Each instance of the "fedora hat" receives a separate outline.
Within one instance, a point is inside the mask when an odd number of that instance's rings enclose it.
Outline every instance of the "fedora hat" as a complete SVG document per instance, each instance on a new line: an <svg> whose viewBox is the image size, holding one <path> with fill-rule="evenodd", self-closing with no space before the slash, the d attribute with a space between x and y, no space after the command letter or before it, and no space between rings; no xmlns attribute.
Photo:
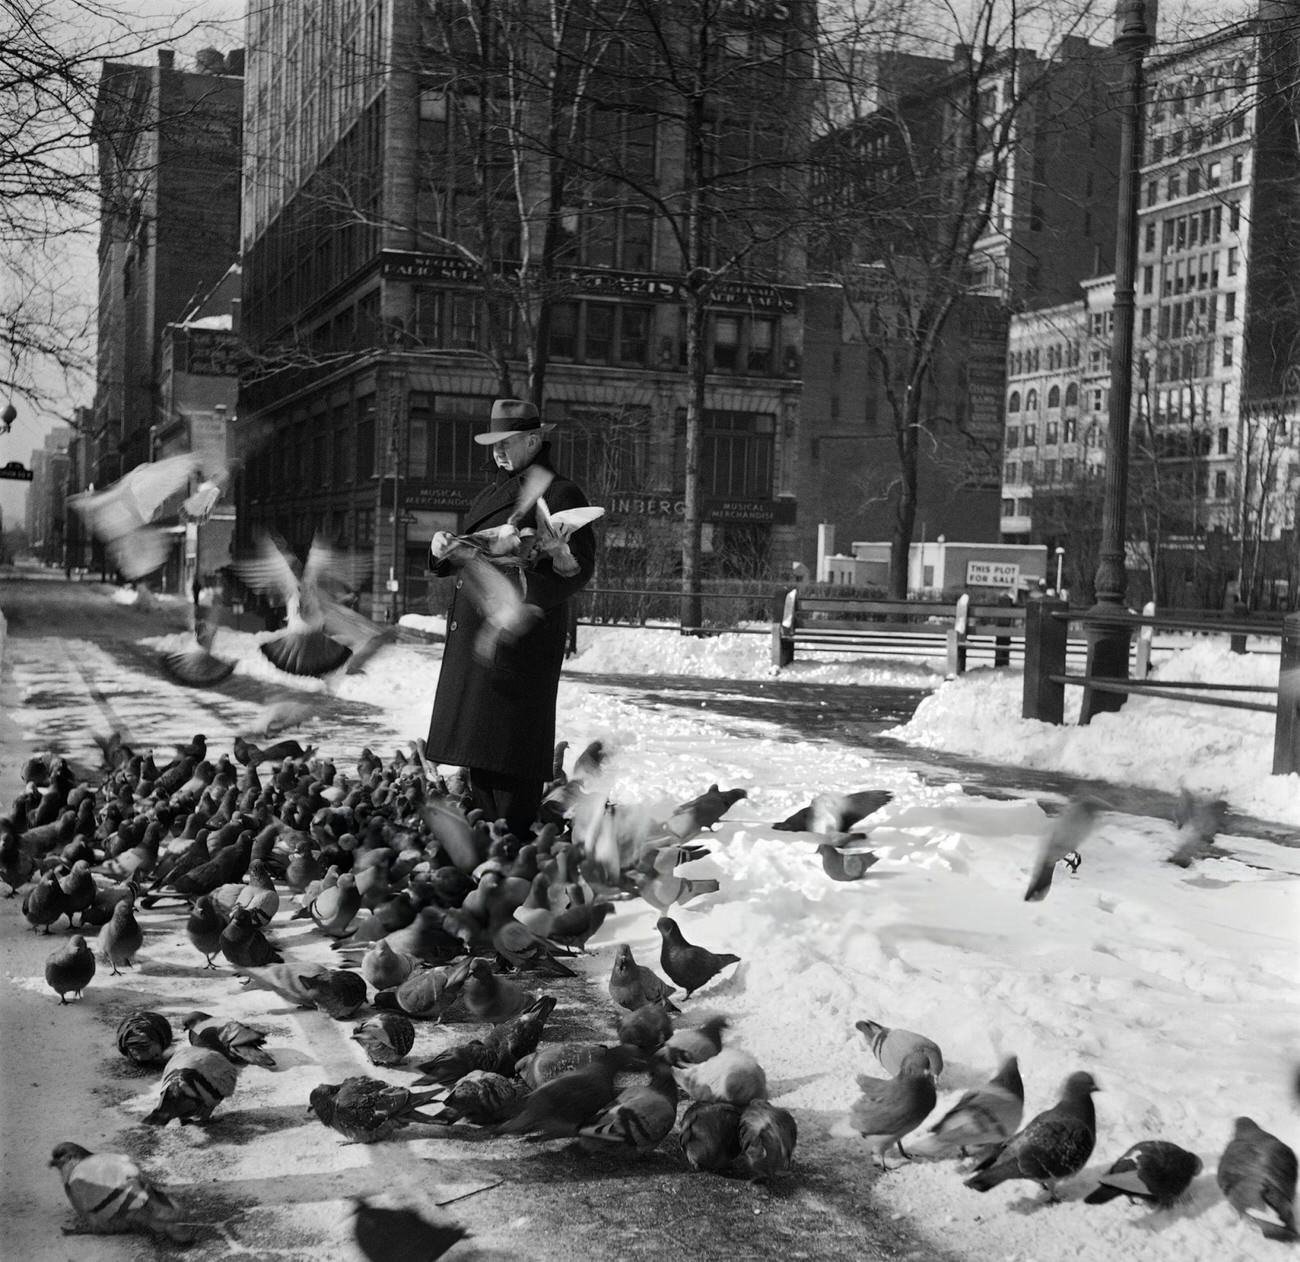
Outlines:
<svg viewBox="0 0 1300 1262"><path fill-rule="evenodd" d="M480 445L491 445L523 433L536 432L545 433L555 429L555 423L541 421L537 407L530 402L514 399L498 399L492 404L489 432L473 436Z"/></svg>

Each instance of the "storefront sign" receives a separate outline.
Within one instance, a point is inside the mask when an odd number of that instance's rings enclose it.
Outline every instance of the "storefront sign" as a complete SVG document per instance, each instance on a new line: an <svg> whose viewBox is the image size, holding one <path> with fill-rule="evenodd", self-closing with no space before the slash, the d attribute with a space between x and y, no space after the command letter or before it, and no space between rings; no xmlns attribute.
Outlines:
<svg viewBox="0 0 1300 1262"><path fill-rule="evenodd" d="M624 297L646 301L681 301L680 284L669 276L595 268L560 268L555 271L555 279L578 294ZM459 256L385 250L382 257L381 272L387 278L420 282L436 282L462 285L478 283L482 278L479 266ZM791 287L722 280L713 284L709 298L709 306L742 308L788 314L798 311L800 290ZM502 261L492 264L497 275L517 271L516 266Z"/></svg>

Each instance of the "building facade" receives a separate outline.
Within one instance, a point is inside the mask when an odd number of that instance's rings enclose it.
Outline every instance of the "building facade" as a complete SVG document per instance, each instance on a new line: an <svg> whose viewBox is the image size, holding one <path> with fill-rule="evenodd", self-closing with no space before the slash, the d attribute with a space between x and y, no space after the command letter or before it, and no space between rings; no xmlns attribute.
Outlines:
<svg viewBox="0 0 1300 1262"><path fill-rule="evenodd" d="M1258 20L1149 62L1138 224L1133 400L1129 452L1128 551L1134 594L1168 603L1218 606L1229 587L1249 591L1253 603L1277 604L1296 583L1295 518L1300 469L1295 430L1300 417L1300 269L1295 230L1300 168L1295 107L1285 89L1300 65L1296 30L1265 4ZM1086 540L1098 530L1108 424L1113 276L1085 282L1079 300L1013 318L1009 345L1002 538L1055 544L1067 531ZM1096 563L1095 543L1074 543L1075 589L1089 587Z"/></svg>
<svg viewBox="0 0 1300 1262"><path fill-rule="evenodd" d="M984 543L1022 534L998 501L1024 499L999 478L1008 396L1007 334L1011 313L1059 305L1114 254L1114 212L1096 213L1113 197L1119 128L1106 102L1117 71L1111 50L1069 37L1048 57L1026 49L973 51L957 44L950 59L883 57L872 112L819 138L814 153L814 198L830 227L818 234L811 256L813 275L838 291L837 310L809 297L800 491L802 545L810 550L816 520L830 521L853 538L888 538L897 517L903 459L916 459L916 532ZM903 457L900 438L915 422L926 433L914 456ZM914 423L899 401L908 395L923 400Z"/></svg>
<svg viewBox="0 0 1300 1262"><path fill-rule="evenodd" d="M155 66L105 62L95 100L93 134L97 147L101 196L98 265L99 288L96 391L83 457L75 463L79 488L104 485L158 454L160 432L173 433L178 420L172 399L164 398L164 332L218 284L238 257L244 51L201 50L192 69L177 68L173 51L162 49Z"/></svg>
<svg viewBox="0 0 1300 1262"><path fill-rule="evenodd" d="M802 363L802 256L795 241L753 230L792 175L786 158L799 137L811 4L698 5L710 28L670 28L683 47L700 40L733 65L709 93L708 256L692 260L690 153L670 83L637 40L636 4L617 31L584 26L559 48L542 27L494 28L491 48L479 40L462 4L400 1L324 7L284 4L250 12L246 124L243 328L253 361L240 398L240 424L266 434L240 482L239 537L270 529L301 554L318 535L372 555L371 613L390 618L427 600L427 543L437 529L455 530L485 477L484 449L471 442L499 395L534 397L556 426L554 460L608 510L601 533L602 572L671 581L680 551L687 407L691 404L686 313L695 284L706 286L700 482L705 550L715 572L794 554L794 457ZM562 100L547 85L582 44L590 74ZM764 182L718 175L765 169ZM756 93L783 110L754 111ZM722 84L747 82L743 103Z"/></svg>

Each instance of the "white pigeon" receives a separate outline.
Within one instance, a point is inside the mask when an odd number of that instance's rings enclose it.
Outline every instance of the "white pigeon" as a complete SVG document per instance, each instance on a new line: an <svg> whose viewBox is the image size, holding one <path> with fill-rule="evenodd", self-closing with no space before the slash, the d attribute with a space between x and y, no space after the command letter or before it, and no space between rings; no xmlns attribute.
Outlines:
<svg viewBox="0 0 1300 1262"><path fill-rule="evenodd" d="M81 516L87 528L104 546L113 564L125 579L135 581L159 568L165 561L172 547L172 537L151 524L167 501L187 488L190 479L201 467L200 457L193 453L184 453L137 465L105 490L83 492L69 497L68 502Z"/></svg>
<svg viewBox="0 0 1300 1262"><path fill-rule="evenodd" d="M536 550L550 557L554 572L561 577L571 577L578 573L579 565L570 548L569 540L577 530L594 522L605 514L605 508L594 506L579 506L551 512L543 496L536 501L537 532L535 542Z"/></svg>

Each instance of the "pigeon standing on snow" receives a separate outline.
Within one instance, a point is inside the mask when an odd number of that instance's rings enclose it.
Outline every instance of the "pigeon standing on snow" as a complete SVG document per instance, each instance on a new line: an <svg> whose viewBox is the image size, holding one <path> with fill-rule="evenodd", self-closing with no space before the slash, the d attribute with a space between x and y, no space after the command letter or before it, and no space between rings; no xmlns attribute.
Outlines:
<svg viewBox="0 0 1300 1262"><path fill-rule="evenodd" d="M1084 1198L1086 1204L1101 1204L1125 1194L1131 1201L1147 1202L1159 1208L1170 1208L1185 1192L1202 1168L1201 1158L1171 1142L1160 1140L1145 1140L1134 1144L1112 1164L1099 1180L1100 1186Z"/></svg>
<svg viewBox="0 0 1300 1262"><path fill-rule="evenodd" d="M1034 869L1024 896L1024 901L1041 901L1048 894L1056 864L1076 854L1081 845L1096 827L1102 804L1092 797L1078 796L1071 800L1052 824L1040 843Z"/></svg>
<svg viewBox="0 0 1300 1262"><path fill-rule="evenodd" d="M996 1149L975 1168L976 1172L964 1184L981 1193L1012 1179L1029 1179L1039 1183L1053 1200L1057 1199L1056 1184L1079 1172L1087 1162L1095 1145L1096 1121L1091 1095L1098 1089L1092 1075L1085 1071L1075 1071L1065 1080L1060 1100L1051 1108L1035 1116L1025 1127Z"/></svg>
<svg viewBox="0 0 1300 1262"><path fill-rule="evenodd" d="M1257 1125L1250 1117L1236 1118L1233 1137L1220 1157L1216 1178L1218 1185L1228 1201L1241 1216L1259 1229L1267 1239L1293 1242L1297 1237L1294 1205L1297 1183L1297 1156L1289 1146Z"/></svg>
<svg viewBox="0 0 1300 1262"><path fill-rule="evenodd" d="M927 1063L933 1077L937 1078L942 1074L944 1063L942 1053L938 1045L928 1037L902 1028L891 1028L872 1020L864 1019L855 1023L855 1028L864 1036L872 1053L887 1072L896 1077L901 1071L901 1067L910 1054L920 1053Z"/></svg>
<svg viewBox="0 0 1300 1262"><path fill-rule="evenodd" d="M76 1212L82 1230L95 1234L146 1233L177 1244L189 1244L194 1238L194 1231L182 1223L184 1209L163 1187L150 1179L130 1157L119 1153L93 1153L76 1143L64 1142L55 1146L49 1165L58 1169L69 1201Z"/></svg>
<svg viewBox="0 0 1300 1262"><path fill-rule="evenodd" d="M46 961L44 972L47 983L60 996L60 1004L66 1004L69 991L80 999L83 990L93 977L96 970L95 957L82 935L76 935L63 947L50 954Z"/></svg>
<svg viewBox="0 0 1300 1262"><path fill-rule="evenodd" d="M901 1156L910 1159L900 1140L925 1119L934 1107L936 1098L933 1076L928 1060L922 1052L914 1051L904 1061L895 1077L882 1080L859 1074L857 1082L862 1094L850 1109L850 1124L865 1140L874 1163L883 1171L889 1170L884 1156L895 1144Z"/></svg>
<svg viewBox="0 0 1300 1262"><path fill-rule="evenodd" d="M717 953L687 942L675 920L661 916L655 925L662 937L661 966L671 981L683 987L687 998L727 967L740 962L740 956L728 953Z"/></svg>
<svg viewBox="0 0 1300 1262"><path fill-rule="evenodd" d="M754 1099L746 1105L740 1116L738 1133L740 1152L737 1162L738 1168L755 1180L768 1179L789 1169L797 1139L797 1125L792 1113L764 1099Z"/></svg>
<svg viewBox="0 0 1300 1262"><path fill-rule="evenodd" d="M1004 1142L1018 1130L1023 1116L1024 1090L1016 1056L1009 1056L1003 1061L996 1074L989 1082L966 1091L958 1100L929 1130L929 1151L937 1152L958 1149L963 1156Z"/></svg>
<svg viewBox="0 0 1300 1262"><path fill-rule="evenodd" d="M691 1101L683 1112L679 1132L679 1141L684 1158L690 1170L717 1171L727 1169L740 1154L739 1124L742 1110L728 1102Z"/></svg>
<svg viewBox="0 0 1300 1262"><path fill-rule="evenodd" d="M729 1046L722 1049L717 1055L700 1062L685 1064L674 1069L677 1082L692 1099L728 1103L739 1106L746 1106L753 1100L766 1098L768 1089L765 1072L757 1060L749 1053L739 1048Z"/></svg>
<svg viewBox="0 0 1300 1262"><path fill-rule="evenodd" d="M276 1063L273 1057L263 1050L267 1039L265 1032L236 1019L223 1020L201 1011L193 1011L186 1016L182 1024L187 1031L191 1045L210 1048L224 1055L233 1063L239 1065L255 1065L265 1068L274 1068Z"/></svg>
<svg viewBox="0 0 1300 1262"><path fill-rule="evenodd" d="M164 1067L159 1105L143 1119L146 1124L164 1126L175 1118L182 1125L206 1122L219 1103L233 1094L238 1080L239 1068L220 1052L185 1044L175 1052Z"/></svg>
<svg viewBox="0 0 1300 1262"><path fill-rule="evenodd" d="M411 1020L402 1012L383 1010L357 1024L353 1030L352 1039L360 1044L372 1064L389 1066L401 1063L410 1051L415 1041L415 1031Z"/></svg>
<svg viewBox="0 0 1300 1262"><path fill-rule="evenodd" d="M669 1013L679 1011L671 1001L671 997L677 991L648 967L637 963L628 944L623 942L617 948L609 982L609 994L620 1007L632 1011L648 1004L662 1004Z"/></svg>
<svg viewBox="0 0 1300 1262"><path fill-rule="evenodd" d="M144 1009L137 1009L123 1018L117 1029L117 1046L122 1055L136 1065L145 1066L155 1064L163 1059L174 1038L172 1029L167 1019L159 1013Z"/></svg>
<svg viewBox="0 0 1300 1262"><path fill-rule="evenodd" d="M416 1092L366 1076L352 1076L337 1084L319 1084L310 1092L310 1108L322 1123L341 1134L350 1142L371 1143L386 1140L413 1122L434 1122L432 1117L419 1111L421 1106L440 1098L441 1091Z"/></svg>
<svg viewBox="0 0 1300 1262"><path fill-rule="evenodd" d="M98 945L100 956L110 963L112 975L120 975L119 964L131 967L143 944L144 934L134 914L134 899L127 897L114 907L111 917L101 930L98 939Z"/></svg>

